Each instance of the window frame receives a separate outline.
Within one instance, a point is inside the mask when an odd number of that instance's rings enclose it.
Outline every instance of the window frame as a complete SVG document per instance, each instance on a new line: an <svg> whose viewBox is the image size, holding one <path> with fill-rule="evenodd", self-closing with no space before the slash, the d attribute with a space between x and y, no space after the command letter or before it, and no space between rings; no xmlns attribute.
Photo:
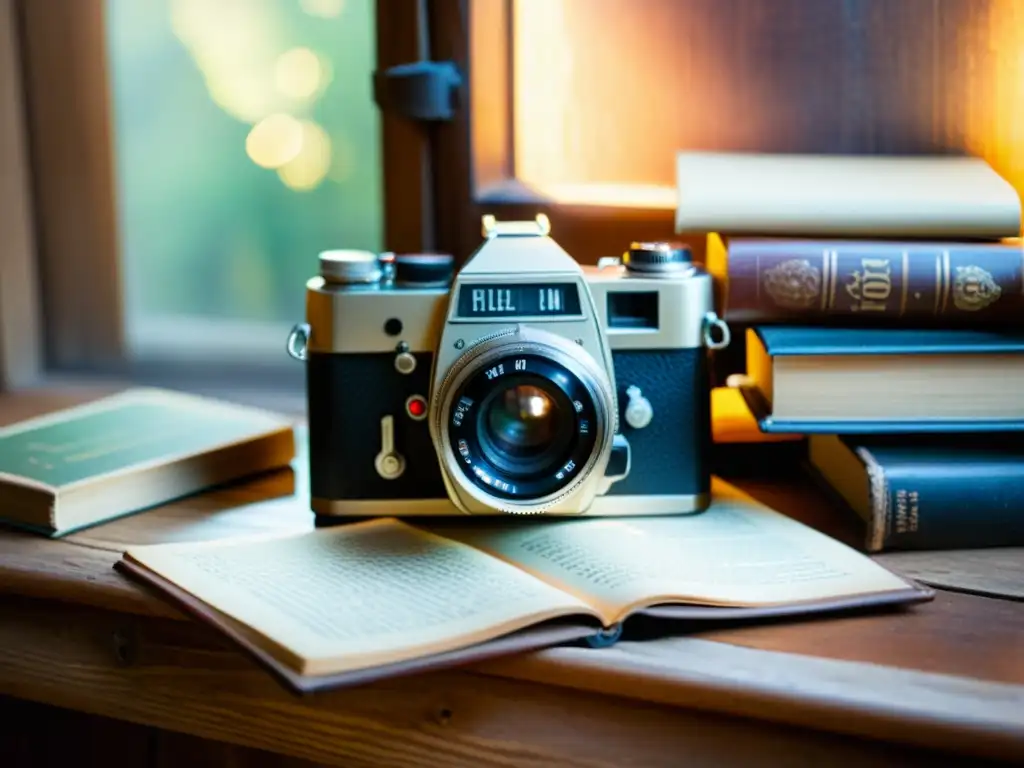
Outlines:
<svg viewBox="0 0 1024 768"><path fill-rule="evenodd" d="M41 372L41 340L35 254L36 250L24 107L21 50L17 11L14 0L0 0L0 169L0 232L4 233L0 248L0 389L6 390L33 385Z"/></svg>
<svg viewBox="0 0 1024 768"><path fill-rule="evenodd" d="M633 241L672 240L688 243L699 254L703 252L703 238L678 236L675 232L674 210L623 206L581 205L553 202L531 192L514 176L512 62L513 0L435 0L431 3L430 32L432 59L452 61L464 75L458 94L460 108L452 119L437 126L436 165L447 170L438 180L436 196L437 249L451 253L461 262L481 243L481 218L488 213L500 219L533 219L539 212L549 216L553 237L578 261L593 264L602 256L619 256ZM489 126L505 126L495 140L475 150L472 121L474 100L486 98ZM471 39L474 33L487 35L485 39Z"/></svg>
<svg viewBox="0 0 1024 768"><path fill-rule="evenodd" d="M185 347L166 334L151 353L133 355L125 320L108 68L104 0L46 3L35 0L0 0L0 160L13 171L0 179L0 223L7 234L0 259L0 388L97 379L191 389L254 388L294 393L304 382L304 368L284 352L289 323L278 329L261 327L262 334L280 332L281 361L259 363L230 345L238 338L237 323L209 323L209 333ZM433 180L429 131L423 126L380 111L383 169L384 242L386 250L421 251L433 249ZM377 68L427 57L427 0L417 0L412 14L407 0L375 0Z"/></svg>
<svg viewBox="0 0 1024 768"><path fill-rule="evenodd" d="M0 103L5 109L0 134L0 158L15 171L3 178L4 228L11 233L0 260L0 388L68 379L101 379L187 388L244 385L293 391L303 381L304 369L283 352L288 327L281 327L281 363L259 364L231 352L232 329L209 326L215 338L186 351L174 342L153 354L131 357L124 310L105 25L105 0L77 0L73 3L40 3L33 0L0 0L0 34L12 39L0 59ZM555 238L581 261L593 262L600 255L614 255L632 240L673 238L671 211L556 204L531 197L512 177L511 133L506 134L504 146L476 166L471 139L472 87L478 80L505 85L498 97L511 132L511 0L414 0L376 0L377 71L416 60L453 60L463 76L456 95L458 108L450 121L422 123L386 109L380 111L385 250L400 252L447 252L461 262L479 245L481 216L489 212L503 219L531 219L541 211L550 217ZM488 14L488 43L498 53L471 69L471 14Z"/></svg>

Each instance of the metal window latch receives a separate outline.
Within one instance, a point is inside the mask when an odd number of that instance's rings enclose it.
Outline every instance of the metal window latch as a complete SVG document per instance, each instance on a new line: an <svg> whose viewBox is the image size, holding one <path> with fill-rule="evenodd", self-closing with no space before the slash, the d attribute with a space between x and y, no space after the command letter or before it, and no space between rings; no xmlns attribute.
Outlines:
<svg viewBox="0 0 1024 768"><path fill-rule="evenodd" d="M393 112L414 120L429 121L440 121L452 119L458 106L458 90L462 83L462 77L454 63L449 61L417 61L391 67L374 73L374 99L383 110Z"/></svg>

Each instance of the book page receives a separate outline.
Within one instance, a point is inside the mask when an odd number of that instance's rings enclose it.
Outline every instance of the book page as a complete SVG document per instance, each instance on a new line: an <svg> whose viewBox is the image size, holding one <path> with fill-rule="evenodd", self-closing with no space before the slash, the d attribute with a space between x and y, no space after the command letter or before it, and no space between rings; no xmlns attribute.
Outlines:
<svg viewBox="0 0 1024 768"><path fill-rule="evenodd" d="M377 520L286 537L251 541L160 545L129 550L127 556L266 638L282 660L303 673L339 672L426 655L474 644L555 616L589 613L579 601L511 566L464 545L426 533L394 520Z"/></svg>
<svg viewBox="0 0 1024 768"><path fill-rule="evenodd" d="M668 517L589 518L559 521L554 519L461 530L457 537L492 553L593 604L606 615L606 622L638 606L669 602L724 606L761 607L907 589L909 585L859 552L757 502L727 484L715 482L712 507L701 513Z"/></svg>

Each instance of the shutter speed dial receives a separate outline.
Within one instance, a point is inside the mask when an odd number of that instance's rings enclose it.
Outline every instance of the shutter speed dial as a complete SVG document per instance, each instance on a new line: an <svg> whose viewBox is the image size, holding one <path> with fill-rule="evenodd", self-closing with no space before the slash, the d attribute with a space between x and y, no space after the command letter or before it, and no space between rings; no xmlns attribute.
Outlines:
<svg viewBox="0 0 1024 768"><path fill-rule="evenodd" d="M671 274L675 275L692 268L692 253L689 247L684 244L667 242L633 242L623 257L623 262L629 272L640 273L654 276L664 274Z"/></svg>

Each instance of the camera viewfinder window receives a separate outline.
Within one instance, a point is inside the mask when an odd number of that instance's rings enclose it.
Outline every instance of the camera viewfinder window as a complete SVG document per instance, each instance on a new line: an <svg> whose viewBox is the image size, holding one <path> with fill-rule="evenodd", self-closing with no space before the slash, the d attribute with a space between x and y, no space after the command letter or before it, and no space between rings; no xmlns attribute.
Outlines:
<svg viewBox="0 0 1024 768"><path fill-rule="evenodd" d="M656 292L614 292L607 293L607 315L609 328L630 329L650 329L655 330L659 328L658 319L659 307L658 296Z"/></svg>

